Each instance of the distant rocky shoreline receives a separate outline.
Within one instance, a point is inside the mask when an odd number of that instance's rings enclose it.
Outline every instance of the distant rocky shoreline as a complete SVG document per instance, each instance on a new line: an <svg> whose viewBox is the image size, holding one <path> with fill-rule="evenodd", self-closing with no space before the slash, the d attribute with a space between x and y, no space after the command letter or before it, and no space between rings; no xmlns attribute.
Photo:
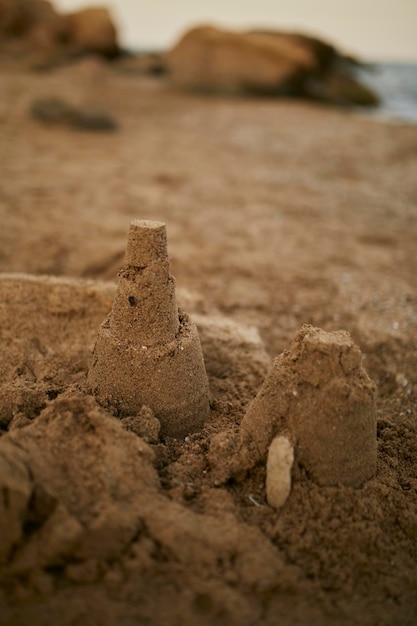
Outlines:
<svg viewBox="0 0 417 626"><path fill-rule="evenodd" d="M117 63L116 67L122 71L164 76L172 86L178 89L239 96L252 95L275 97L285 96L317 100L340 106L357 106L374 107L379 104L377 93L356 78L355 71L361 63L326 41L303 33L292 33L276 30L230 31L208 26L198 26L188 30L172 49L164 53L135 55L123 50L119 40L118 30L109 10L103 7L89 7L70 13L59 13L49 0L0 0L0 55L24 61L37 70L52 69L86 55L95 55Z"/></svg>

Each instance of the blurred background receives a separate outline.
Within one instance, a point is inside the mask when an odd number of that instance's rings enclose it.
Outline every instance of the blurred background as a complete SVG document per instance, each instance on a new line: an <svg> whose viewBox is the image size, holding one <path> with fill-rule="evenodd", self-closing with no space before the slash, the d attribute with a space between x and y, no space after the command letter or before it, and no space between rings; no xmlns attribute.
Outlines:
<svg viewBox="0 0 417 626"><path fill-rule="evenodd" d="M413 0L352 0L348 2L335 2L331 0L283 0L278 3L273 0L260 0L256 2L229 0L214 0L210 3L192 0L178 0L174 3L161 0L145 3L134 0L120 0L106 3L109 8L117 26L121 45L129 50L139 52L159 51L171 48L186 31L197 24L208 24L233 29L273 29L304 33L324 39L372 65L372 71L358 69L357 78L368 85L380 97L381 105L374 115L384 118L417 122L417 2ZM73 11L84 8L86 4L83 0L57 0L55 6L60 11ZM87 6L103 6L102 0L90 0Z"/></svg>
<svg viewBox="0 0 417 626"><path fill-rule="evenodd" d="M174 44L176 39L188 28L197 23L216 22L224 27L247 28L252 27L286 28L298 31L309 31L314 34L335 41L341 46L371 60L407 61L417 61L417 0L355 0L334 2L334 0L283 0L259 0L255 2L247 0L214 0L210 2L191 0L140 2L136 0L119 0L105 3L112 11L119 25L122 41L127 47L145 49L166 48ZM86 5L99 6L104 4L102 0L56 0L57 9L74 10Z"/></svg>

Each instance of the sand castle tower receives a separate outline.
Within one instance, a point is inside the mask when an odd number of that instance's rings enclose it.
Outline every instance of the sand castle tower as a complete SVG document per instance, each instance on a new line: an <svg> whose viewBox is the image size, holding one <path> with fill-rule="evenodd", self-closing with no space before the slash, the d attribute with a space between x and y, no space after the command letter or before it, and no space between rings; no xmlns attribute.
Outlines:
<svg viewBox="0 0 417 626"><path fill-rule="evenodd" d="M249 407L241 423L235 472L249 469L260 462L266 462L267 472L266 488L268 501L274 506L281 505L289 492L289 474L293 461L304 468L311 479L322 485L343 485L358 487L375 475L377 453L376 434L375 386L363 368L361 352L346 331L327 332L305 324L296 335L290 350L277 357L260 391Z"/></svg>
<svg viewBox="0 0 417 626"><path fill-rule="evenodd" d="M118 416L136 415L144 405L150 407L161 424L161 434L179 438L199 429L209 416L209 396L208 383L197 328L187 315L178 309L175 294L175 283L170 275L165 223L133 220L129 230L124 268L119 272L118 286L111 312L100 328L93 354L93 362L88 375L88 385L98 402Z"/></svg>

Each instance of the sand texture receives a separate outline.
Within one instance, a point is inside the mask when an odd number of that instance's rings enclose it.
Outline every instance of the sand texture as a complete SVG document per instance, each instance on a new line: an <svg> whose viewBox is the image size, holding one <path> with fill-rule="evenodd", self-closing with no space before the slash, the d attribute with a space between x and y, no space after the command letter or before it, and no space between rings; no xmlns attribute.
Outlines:
<svg viewBox="0 0 417 626"><path fill-rule="evenodd" d="M209 97L177 93L160 80L124 74L91 59L49 73L33 74L10 62L0 72L0 626L139 626L303 626L412 626L417 611L417 127L378 122L355 113L294 101ZM122 410L107 398L109 379L90 384L94 350L107 319L120 346L108 363L115 394L121 357L130 351L120 347L135 331L141 345L161 356L167 344L181 351L181 334L192 319L193 358L202 353L209 384L209 414L180 436L167 428L150 399ZM43 126L28 113L33 100L59 96L74 105L96 106L114 116L119 130L102 134L77 131L65 125ZM125 258L128 228L133 219L167 224L168 252L137 258L135 245ZM167 368L163 402L183 412L173 372ZM125 371L128 393L135 397L134 373ZM148 371L141 382L152 387L157 377ZM165 323L151 327L158 309ZM103 383L105 400L94 388Z"/></svg>

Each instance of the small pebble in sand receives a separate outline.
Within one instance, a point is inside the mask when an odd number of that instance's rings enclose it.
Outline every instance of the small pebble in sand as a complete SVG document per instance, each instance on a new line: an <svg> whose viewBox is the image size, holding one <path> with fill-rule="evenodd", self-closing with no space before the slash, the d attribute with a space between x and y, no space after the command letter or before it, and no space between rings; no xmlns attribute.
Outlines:
<svg viewBox="0 0 417 626"><path fill-rule="evenodd" d="M288 438L284 436L279 436L274 438L269 448L268 452L266 468L266 491L267 501L270 506L274 508L279 508L284 505L291 491L291 471L294 460L294 449Z"/></svg>

